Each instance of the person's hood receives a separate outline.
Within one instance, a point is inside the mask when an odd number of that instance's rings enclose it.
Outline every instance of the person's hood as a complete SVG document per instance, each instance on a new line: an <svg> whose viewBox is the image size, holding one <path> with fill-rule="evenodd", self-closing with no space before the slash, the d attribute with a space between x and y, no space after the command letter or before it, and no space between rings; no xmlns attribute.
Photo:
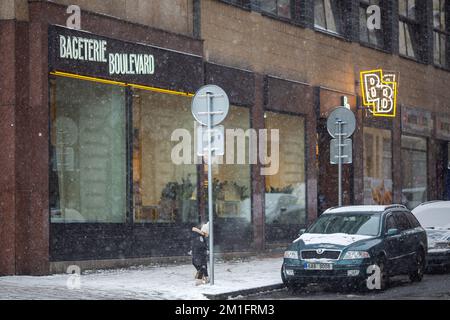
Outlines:
<svg viewBox="0 0 450 320"><path fill-rule="evenodd" d="M204 226L201 227L201 231L207 235L209 235L209 222L206 223L202 225Z"/></svg>

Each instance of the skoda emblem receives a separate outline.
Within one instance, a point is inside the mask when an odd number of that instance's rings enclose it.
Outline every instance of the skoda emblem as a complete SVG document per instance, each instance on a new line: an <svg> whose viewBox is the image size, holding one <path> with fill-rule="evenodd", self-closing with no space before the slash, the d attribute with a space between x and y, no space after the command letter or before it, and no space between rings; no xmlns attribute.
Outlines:
<svg viewBox="0 0 450 320"><path fill-rule="evenodd" d="M320 255L324 253L325 250L323 249L318 249L317 248L316 253Z"/></svg>

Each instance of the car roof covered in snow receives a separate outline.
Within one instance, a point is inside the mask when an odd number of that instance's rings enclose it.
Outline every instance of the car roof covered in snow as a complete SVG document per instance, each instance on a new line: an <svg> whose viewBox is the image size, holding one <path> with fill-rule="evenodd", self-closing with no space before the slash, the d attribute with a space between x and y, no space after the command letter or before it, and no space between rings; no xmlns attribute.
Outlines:
<svg viewBox="0 0 450 320"><path fill-rule="evenodd" d="M406 208L405 206L401 205L357 205L353 206L349 206L335 207L327 209L324 213L325 214L346 213L379 213L391 208Z"/></svg>
<svg viewBox="0 0 450 320"><path fill-rule="evenodd" d="M432 208L441 209L439 208L444 208L449 209L450 207L450 201L449 201L433 200L435 201L431 201L422 203L412 210L413 213L416 212L424 210L428 210Z"/></svg>

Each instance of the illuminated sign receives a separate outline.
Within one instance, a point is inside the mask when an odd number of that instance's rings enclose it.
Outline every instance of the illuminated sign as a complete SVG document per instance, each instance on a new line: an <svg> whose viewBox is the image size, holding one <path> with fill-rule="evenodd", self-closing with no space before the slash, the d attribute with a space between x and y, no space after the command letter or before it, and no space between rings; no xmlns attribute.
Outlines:
<svg viewBox="0 0 450 320"><path fill-rule="evenodd" d="M378 70L364 71L360 72L362 94L363 100L363 105L367 107L371 111L374 116L385 117L396 117L397 99L398 77L394 72L384 72L380 69L376 69Z"/></svg>

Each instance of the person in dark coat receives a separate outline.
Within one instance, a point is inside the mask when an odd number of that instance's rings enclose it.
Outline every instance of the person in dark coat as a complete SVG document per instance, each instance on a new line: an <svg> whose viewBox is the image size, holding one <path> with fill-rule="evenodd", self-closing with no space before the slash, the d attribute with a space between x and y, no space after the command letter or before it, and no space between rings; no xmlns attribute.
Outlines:
<svg viewBox="0 0 450 320"><path fill-rule="evenodd" d="M196 281L196 285L208 283L209 281L207 267L208 248L207 243L207 238L209 234L209 223L205 223L201 228L195 227L192 228L191 236L192 262L197 271L195 277Z"/></svg>

